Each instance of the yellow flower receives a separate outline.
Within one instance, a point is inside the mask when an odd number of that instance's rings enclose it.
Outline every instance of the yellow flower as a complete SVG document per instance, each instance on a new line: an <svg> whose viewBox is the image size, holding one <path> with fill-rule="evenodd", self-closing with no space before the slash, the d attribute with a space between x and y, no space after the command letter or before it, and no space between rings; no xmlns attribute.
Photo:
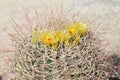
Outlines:
<svg viewBox="0 0 120 80"><path fill-rule="evenodd" d="M88 27L87 24L83 23L81 23L79 31L80 35L82 36L88 31Z"/></svg>
<svg viewBox="0 0 120 80"><path fill-rule="evenodd" d="M54 32L57 33L54 35L57 35L55 36L59 38L59 42L63 42L65 45L66 46L70 45L69 44L70 38L71 37L69 33L61 31Z"/></svg>
<svg viewBox="0 0 120 80"><path fill-rule="evenodd" d="M55 50L56 50L56 49L58 46L58 42L57 42L53 44L52 45L52 49Z"/></svg>
<svg viewBox="0 0 120 80"><path fill-rule="evenodd" d="M77 34L78 34L79 29L80 25L80 23L74 23L70 24L68 27L67 25L67 30L71 36L73 36Z"/></svg>
<svg viewBox="0 0 120 80"><path fill-rule="evenodd" d="M53 50L57 50L55 49L57 48L59 44L58 43L59 39L56 37L55 37L51 45Z"/></svg>
<svg viewBox="0 0 120 80"><path fill-rule="evenodd" d="M67 30L71 36L73 36L78 35L78 34L82 36L88 31L88 27L87 24L83 23L71 23L68 27L67 25Z"/></svg>
<svg viewBox="0 0 120 80"><path fill-rule="evenodd" d="M73 47L77 45L80 41L80 36L77 36L73 42L72 45Z"/></svg>
<svg viewBox="0 0 120 80"><path fill-rule="evenodd" d="M63 38L64 36L64 41L69 41L71 36L67 33L65 31Z"/></svg>
<svg viewBox="0 0 120 80"><path fill-rule="evenodd" d="M56 31L55 33L56 37L58 37L60 42L63 42L64 40L64 32L62 31Z"/></svg>
<svg viewBox="0 0 120 80"><path fill-rule="evenodd" d="M56 37L58 37L60 42L69 41L71 36L67 33L62 31L57 31L56 33Z"/></svg>
<svg viewBox="0 0 120 80"><path fill-rule="evenodd" d="M36 44L38 41L38 32L37 28L35 28L33 34L33 42Z"/></svg>
<svg viewBox="0 0 120 80"><path fill-rule="evenodd" d="M44 32L40 34L40 41L45 44L47 45L51 45L57 43L59 39L56 37L55 36L53 32Z"/></svg>
<svg viewBox="0 0 120 80"><path fill-rule="evenodd" d="M64 39L65 46L68 46L69 45L71 36L67 33L64 33L64 37L63 35Z"/></svg>

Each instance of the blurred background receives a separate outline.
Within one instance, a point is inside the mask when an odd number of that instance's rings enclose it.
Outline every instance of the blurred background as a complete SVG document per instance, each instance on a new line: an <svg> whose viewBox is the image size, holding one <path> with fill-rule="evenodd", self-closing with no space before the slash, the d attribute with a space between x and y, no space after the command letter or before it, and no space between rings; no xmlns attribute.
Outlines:
<svg viewBox="0 0 120 80"><path fill-rule="evenodd" d="M11 32L13 31L12 26L12 19L16 19L22 13L24 8L27 8L32 11L32 10L36 8L41 10L44 5L53 5L57 7L57 6L62 4L64 9L67 14L69 14L68 16L68 18L71 13L77 13L78 16L80 16L84 17L89 20L94 20L94 23L92 23L92 26L95 26L100 24L100 27L102 27L99 31L103 32L103 35L100 35L108 42L109 42L112 52L108 53L108 55L112 55L114 54L118 56L120 59L120 0L33 0L0 0L0 49L5 49L9 42L8 36L7 35L5 31ZM6 78L7 68L8 68L5 63L5 61L10 55L11 54L7 53L0 52L0 75ZM8 43L6 43L7 41Z"/></svg>

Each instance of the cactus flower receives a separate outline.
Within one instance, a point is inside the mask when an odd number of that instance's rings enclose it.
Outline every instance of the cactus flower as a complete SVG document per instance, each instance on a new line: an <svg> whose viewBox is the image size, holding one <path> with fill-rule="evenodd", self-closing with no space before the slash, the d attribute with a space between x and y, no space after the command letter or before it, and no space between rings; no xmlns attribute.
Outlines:
<svg viewBox="0 0 120 80"><path fill-rule="evenodd" d="M52 49L55 50L56 50L56 49L58 46L58 42L57 42L53 44L52 45Z"/></svg>
<svg viewBox="0 0 120 80"><path fill-rule="evenodd" d="M55 36L53 32L44 32L40 34L40 41L45 44L47 45L51 45L57 43L59 39L56 37Z"/></svg>
<svg viewBox="0 0 120 80"><path fill-rule="evenodd" d="M74 23L70 24L68 27L67 25L67 30L71 36L76 36L74 35L78 34L78 33L80 27L80 23Z"/></svg>
<svg viewBox="0 0 120 80"><path fill-rule="evenodd" d="M64 33L64 37L63 35L64 39L64 43L66 47L67 46L69 45L71 36L67 33Z"/></svg>
<svg viewBox="0 0 120 80"><path fill-rule="evenodd" d="M87 24L83 23L81 23L79 30L80 35L82 36L88 31L88 27Z"/></svg>
<svg viewBox="0 0 120 80"><path fill-rule="evenodd" d="M59 42L63 42L65 45L66 46L70 45L69 44L70 38L71 37L69 33L61 31L56 31L58 32L55 32L57 37L59 38Z"/></svg>
<svg viewBox="0 0 120 80"><path fill-rule="evenodd" d="M55 33L56 37L60 38L59 39L59 42L63 42L64 40L64 32L62 31L56 31Z"/></svg>

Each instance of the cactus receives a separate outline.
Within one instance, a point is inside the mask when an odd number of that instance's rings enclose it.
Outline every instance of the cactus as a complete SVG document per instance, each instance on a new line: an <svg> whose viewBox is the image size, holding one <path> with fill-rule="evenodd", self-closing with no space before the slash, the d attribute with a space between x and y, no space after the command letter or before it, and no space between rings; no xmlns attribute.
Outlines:
<svg viewBox="0 0 120 80"><path fill-rule="evenodd" d="M74 31L77 30L79 29L76 27L72 33L70 32L70 36L71 36L68 43L69 43L69 45L65 46L65 41L61 42L62 40L58 39L58 42L56 38L56 40L58 43L57 47L54 49L53 49L51 44L48 42L43 41L43 38L39 40L40 36L39 34L43 31L39 29L42 27L32 28L36 31L33 31L31 35L25 35L25 37L21 39L18 40L15 44L15 50L14 63L13 68L14 66L13 72L15 75L15 79L13 80L106 80L110 76L108 71L107 71L102 68L106 67L104 66L108 62L104 60L104 58L107 59L109 58L105 55L105 52L101 44L103 43L94 35L96 34L91 31L93 30L86 30L89 28L84 27L85 25L81 24L84 26L80 29L80 32L81 32L79 36L77 32ZM63 27L67 25L71 21L67 21L62 18L63 19L60 24L59 18L58 18L54 21L50 21L53 22L52 26L58 25ZM72 26L68 26L67 29L68 33L70 31ZM73 46L73 42L77 39L77 43ZM53 32L56 30L54 26L53 28ZM65 28L62 28L63 32L65 32L64 30ZM51 26L48 24L46 24L46 26ZM76 35L77 33L78 39L76 36L75 36ZM76 34L74 35L73 32ZM48 23L50 22L45 22ZM38 29L38 34L37 32Z"/></svg>
<svg viewBox="0 0 120 80"><path fill-rule="evenodd" d="M100 49L98 45L100 44L98 40L95 38L94 38L92 33L91 32L87 32L86 34L78 44L76 47L65 47L61 44L56 51L53 50L49 47L47 47L43 44L39 42L36 46L32 41L30 36L26 37L27 38L22 41L20 41L19 45L17 47L17 51L15 55L15 72L17 75L18 79L23 80L94 80L99 79L103 74L106 78L106 72L103 71L99 69L99 65L101 65L104 63L99 59L104 56L104 54L102 50Z"/></svg>

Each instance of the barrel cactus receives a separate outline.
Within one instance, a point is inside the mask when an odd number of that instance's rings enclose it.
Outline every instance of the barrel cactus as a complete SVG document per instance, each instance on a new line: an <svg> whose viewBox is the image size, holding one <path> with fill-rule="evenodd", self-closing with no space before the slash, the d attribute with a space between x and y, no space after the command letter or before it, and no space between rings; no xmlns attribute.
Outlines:
<svg viewBox="0 0 120 80"><path fill-rule="evenodd" d="M110 58L104 54L106 53L104 50L102 45L102 41L98 38L90 27L85 22L81 22L72 20L69 20L65 17L61 17L61 18L54 15L50 15L49 18L46 14L46 16L48 20L41 20L40 23L44 23L46 24L41 24L38 26L32 27L32 31L30 35L24 35L25 37L21 39L20 37L15 43L15 54L14 58L13 71L12 71L15 75L15 79L13 80L107 80L110 75L108 74L110 74L108 70L105 70L107 62ZM51 30L46 30L46 27L50 29ZM61 15L63 14L58 14Z"/></svg>

